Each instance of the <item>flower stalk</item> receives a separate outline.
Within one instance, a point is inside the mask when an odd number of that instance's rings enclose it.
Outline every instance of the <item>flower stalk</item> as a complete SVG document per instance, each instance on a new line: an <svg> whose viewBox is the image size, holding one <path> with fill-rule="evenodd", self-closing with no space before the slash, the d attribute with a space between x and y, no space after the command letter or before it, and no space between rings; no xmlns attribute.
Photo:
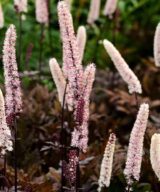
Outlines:
<svg viewBox="0 0 160 192"><path fill-rule="evenodd" d="M27 12L27 10L28 0L14 0L14 5L16 13L17 12L19 24L19 32L18 37L19 35L18 42L19 40L18 49L18 64L21 65L22 48L22 14Z"/></svg>
<svg viewBox="0 0 160 192"><path fill-rule="evenodd" d="M41 74L42 67L43 55L43 48L44 32L45 26L49 24L49 11L48 13L49 1L47 0L37 0L35 1L36 9L36 19L37 21L40 25L40 39L39 56L39 67L38 65L39 74Z"/></svg>
<svg viewBox="0 0 160 192"><path fill-rule="evenodd" d="M14 180L15 184L15 192L17 192L18 183L17 178L18 180L17 169L18 169L17 164L17 125L16 118L13 126L14 134L14 163L15 177L14 176L15 182Z"/></svg>
<svg viewBox="0 0 160 192"><path fill-rule="evenodd" d="M18 12L19 24L19 44L18 57L18 61L19 67L21 65L21 61L22 51L22 16L21 11L19 14Z"/></svg>
<svg viewBox="0 0 160 192"><path fill-rule="evenodd" d="M44 25L42 22L40 25L40 40L39 55L39 67L38 71L39 69L39 74L41 74L42 68L43 54L43 47L44 33Z"/></svg>

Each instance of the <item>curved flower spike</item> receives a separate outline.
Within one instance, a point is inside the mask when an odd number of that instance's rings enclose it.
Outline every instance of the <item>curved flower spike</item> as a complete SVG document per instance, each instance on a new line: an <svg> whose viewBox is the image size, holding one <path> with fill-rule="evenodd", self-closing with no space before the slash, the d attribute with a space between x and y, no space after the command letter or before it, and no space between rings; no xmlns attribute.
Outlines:
<svg viewBox="0 0 160 192"><path fill-rule="evenodd" d="M133 92L141 94L142 93L142 89L141 84L137 77L134 73L129 67L128 65L122 57L119 52L110 41L106 40L103 41L104 46L115 66L124 80L128 85L129 92L132 94Z"/></svg>
<svg viewBox="0 0 160 192"><path fill-rule="evenodd" d="M12 151L12 147L11 134L9 127L7 126L5 112L4 99L1 89L0 90L0 150L1 148L0 154L4 155L6 153L6 149L8 151Z"/></svg>
<svg viewBox="0 0 160 192"><path fill-rule="evenodd" d="M154 40L154 53L155 65L158 67L160 67L160 22L157 26L155 33Z"/></svg>
<svg viewBox="0 0 160 192"><path fill-rule="evenodd" d="M0 2L0 29L4 27L4 16L2 6Z"/></svg>
<svg viewBox="0 0 160 192"><path fill-rule="evenodd" d="M151 139L150 154L150 159L152 167L155 173L159 180L160 180L160 134L154 134Z"/></svg>

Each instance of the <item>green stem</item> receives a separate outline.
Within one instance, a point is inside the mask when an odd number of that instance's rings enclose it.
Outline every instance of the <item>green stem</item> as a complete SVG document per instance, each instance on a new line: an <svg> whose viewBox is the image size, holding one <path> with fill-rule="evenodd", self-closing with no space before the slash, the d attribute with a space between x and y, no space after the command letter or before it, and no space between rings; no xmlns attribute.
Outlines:
<svg viewBox="0 0 160 192"><path fill-rule="evenodd" d="M43 42L44 28L44 24L42 24L40 25L41 29L40 32L41 30L40 37L40 43L39 56L39 74L40 74L42 69L42 65L43 51Z"/></svg>

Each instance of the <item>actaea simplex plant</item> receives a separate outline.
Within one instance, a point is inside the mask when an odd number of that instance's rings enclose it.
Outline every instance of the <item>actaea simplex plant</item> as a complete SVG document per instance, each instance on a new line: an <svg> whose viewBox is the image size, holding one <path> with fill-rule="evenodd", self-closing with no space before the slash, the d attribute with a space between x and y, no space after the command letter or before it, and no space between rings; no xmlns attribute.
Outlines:
<svg viewBox="0 0 160 192"><path fill-rule="evenodd" d="M62 70L54 57L50 62L50 67L52 75L57 87L59 98L62 108L62 119L61 136L61 140L60 144L62 156L62 177L61 191L65 191L67 190L76 192L80 190L79 159L79 154L81 151L85 152L87 148L88 138L88 130L89 108L89 100L92 87L94 81L95 71L95 64L89 64L84 70L82 64L82 60L80 54L83 50L80 50L74 31L72 17L69 11L69 8L66 2L60 1L58 4L58 12L62 43L63 43L63 65ZM66 111L71 114L71 118L65 118L64 113ZM80 47L84 50L84 45ZM67 130L71 130L68 135Z"/></svg>
<svg viewBox="0 0 160 192"><path fill-rule="evenodd" d="M62 69L54 57L49 62L51 72L54 80L57 87L59 100L61 104L62 110L60 144L59 146L61 150L61 165L62 169L61 174L61 192L69 191L76 192L84 189L80 185L79 156L81 152L86 152L88 140L88 128L90 96L95 76L95 71L96 69L94 64L89 64L85 69L82 65L82 60L86 39L85 28L81 28L76 38L74 31L72 17L70 13L68 4L64 1L59 1L58 6L58 12L60 29L63 48L63 65ZM16 59L16 52L15 48L16 40L16 31L14 25L10 25L6 33L3 50L3 58L5 82L5 100L1 91L0 92L0 131L1 135L0 142L0 152L4 159L4 177L5 179L6 165L6 152L12 150L12 141L13 139L15 174L15 192L18 190L17 175L17 129L16 120L22 110L22 97ZM124 171L127 183L126 191L132 191L132 184L140 179L140 175L143 152L143 142L149 114L149 105L143 102L139 107L139 103L137 101L138 114L131 133L128 150L126 165ZM142 88L139 80L129 67L113 44L107 40L103 40L103 45L111 58L115 66L124 80L128 85L129 92L135 95L137 100L137 94L142 94ZM101 166L98 191L101 191L103 187L109 187L112 171L113 158L116 144L116 135L111 133L106 146ZM159 179L159 162L159 146L159 134L154 134L151 141L150 155L152 167ZM158 25L155 36L154 43L154 50L156 65L158 66L159 53L158 51L159 47L157 43L159 38L159 25Z"/></svg>
<svg viewBox="0 0 160 192"><path fill-rule="evenodd" d="M79 50L73 28L72 18L67 5L63 0L58 3L58 11L60 28L63 47L63 65L62 70L54 57L50 61L50 67L52 75L57 87L59 97L62 107L62 117L61 140L62 162L62 176L61 191L78 191L81 189L79 185L79 152L85 152L87 148L88 136L89 101L90 91L91 93L95 72L95 66L92 64L86 67L84 71L79 58ZM134 180L139 180L139 175L141 166L143 146L143 140L148 118L148 104L141 104L133 130L131 135L125 172L128 185L127 191L130 191L131 187L130 187ZM132 71L116 49L108 40L104 40L104 46L122 77L126 82L128 84L129 92L135 94L137 99L137 93L141 94L142 92L141 84L136 76ZM98 190L99 192L103 186L109 187L110 182L115 141L115 135L111 134L107 144L102 163ZM64 119L64 111L72 111L72 123L67 120L69 119ZM67 140L67 130L73 130L70 136L70 140ZM137 164L131 163L136 156ZM137 130L141 130L142 134L137 135ZM128 178L133 176L133 181ZM137 138L139 143L134 142ZM65 121L65 127L63 126Z"/></svg>

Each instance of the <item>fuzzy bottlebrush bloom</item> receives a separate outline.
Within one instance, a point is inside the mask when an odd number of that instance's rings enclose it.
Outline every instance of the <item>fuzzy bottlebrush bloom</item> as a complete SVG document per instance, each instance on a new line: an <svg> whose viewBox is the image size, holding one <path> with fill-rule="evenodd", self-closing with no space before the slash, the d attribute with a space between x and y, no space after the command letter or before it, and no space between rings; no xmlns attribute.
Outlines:
<svg viewBox="0 0 160 192"><path fill-rule="evenodd" d="M62 106L63 104L63 100L66 83L66 80L65 79L62 71L59 65L56 60L57 59L52 58L54 59L51 59L49 63L50 67L50 69L51 73L56 85L58 92L59 100L61 104Z"/></svg>
<svg viewBox="0 0 160 192"><path fill-rule="evenodd" d="M141 94L142 93L142 89L141 84L137 77L134 73L129 67L118 51L113 45L112 43L107 40L104 40L103 45L104 43L104 46L115 66L124 80L128 85L129 92L132 94L133 92Z"/></svg>
<svg viewBox="0 0 160 192"><path fill-rule="evenodd" d="M145 130L146 130L149 113L149 105L144 103L145 104L141 104L134 126L132 130L130 138L129 143L128 151L126 164L124 172L125 175L127 180L127 182L130 186L132 184L134 180L139 181L140 175L141 164L142 160L143 150L143 145Z"/></svg>
<svg viewBox="0 0 160 192"><path fill-rule="evenodd" d="M95 71L96 69L94 64L91 64L87 66L83 77L84 80L83 85L83 89L81 97L79 99L78 103L74 116L75 121L77 126L73 132L72 135L72 140L71 145L77 147L83 151L85 152L87 148L88 140L88 129L89 111L89 105L90 101L89 100L92 89L93 84L95 77Z"/></svg>
<svg viewBox="0 0 160 192"><path fill-rule="evenodd" d="M115 148L116 138L115 134L111 133L107 144L105 150L103 157L102 163L101 164L100 177L98 182L99 184L98 192L100 192L103 186L104 187L109 187L110 183L111 176L112 172L112 168L114 152Z"/></svg>
<svg viewBox="0 0 160 192"><path fill-rule="evenodd" d="M28 0L14 0L14 4L15 8L18 13L25 12L27 12L27 8Z"/></svg>
<svg viewBox="0 0 160 192"><path fill-rule="evenodd" d="M93 24L96 20L98 20L100 12L100 10L101 0L91 0L90 7L90 8L87 21L89 24Z"/></svg>
<svg viewBox="0 0 160 192"><path fill-rule="evenodd" d="M104 9L103 14L107 16L109 16L109 18L112 18L112 16L115 12L117 7L118 0L106 0L105 8Z"/></svg>
<svg viewBox="0 0 160 192"><path fill-rule="evenodd" d="M6 153L6 149L8 151L12 151L12 147L11 134L9 127L7 126L5 112L4 100L3 95L1 89L0 91L0 154L2 154L2 155Z"/></svg>
<svg viewBox="0 0 160 192"><path fill-rule="evenodd" d="M22 108L22 103L20 83L19 77L16 60L16 52L15 48L16 44L16 33L15 26L11 24L6 33L3 49L3 63L4 67L5 85L6 94L5 96L6 112L7 122L8 124L12 124L15 117L17 115L21 112Z"/></svg>
<svg viewBox="0 0 160 192"><path fill-rule="evenodd" d="M84 26L80 26L78 29L77 34L77 41L79 49L80 59L82 63L84 52L84 51L86 44L87 36L86 32L86 28Z"/></svg>
<svg viewBox="0 0 160 192"><path fill-rule="evenodd" d="M66 2L62 1L61 0L58 4L58 12L59 20L61 35L63 46L63 70L65 78L68 79L68 86L70 91L69 92L70 96L69 97L73 99L73 102L71 102L71 105L73 105L73 109L75 107L77 99L79 96L80 91L81 93L82 87L82 73L83 73L79 52L78 46L74 31L72 17L70 13L67 5Z"/></svg>
<svg viewBox="0 0 160 192"><path fill-rule="evenodd" d="M36 10L36 18L37 22L41 23L42 24L48 24L49 20L48 5L48 4L47 0L35 0Z"/></svg>
<svg viewBox="0 0 160 192"><path fill-rule="evenodd" d="M160 180L160 134L154 134L151 139L150 154L150 159L152 167L155 173L159 180Z"/></svg>
<svg viewBox="0 0 160 192"><path fill-rule="evenodd" d="M0 4L0 29L4 27L4 18L3 11L1 3Z"/></svg>
<svg viewBox="0 0 160 192"><path fill-rule="evenodd" d="M154 53L155 65L158 67L160 67L160 22L157 26L154 38Z"/></svg>

